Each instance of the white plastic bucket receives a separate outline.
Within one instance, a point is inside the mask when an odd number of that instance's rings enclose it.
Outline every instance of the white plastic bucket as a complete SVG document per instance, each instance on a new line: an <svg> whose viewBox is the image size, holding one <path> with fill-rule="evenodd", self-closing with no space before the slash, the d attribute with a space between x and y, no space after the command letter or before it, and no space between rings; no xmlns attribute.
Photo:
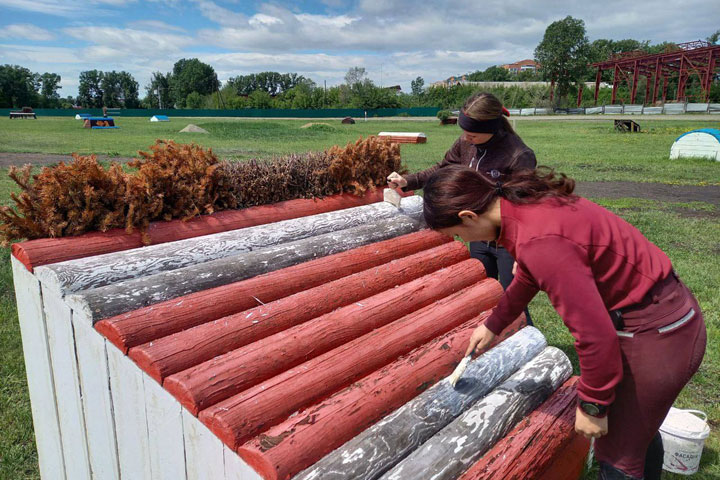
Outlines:
<svg viewBox="0 0 720 480"><path fill-rule="evenodd" d="M706 422L707 416L704 412L697 410L683 410L672 407L660 428L664 450L663 469L670 472L687 475L697 473L705 440L709 435L710 429Z"/></svg>

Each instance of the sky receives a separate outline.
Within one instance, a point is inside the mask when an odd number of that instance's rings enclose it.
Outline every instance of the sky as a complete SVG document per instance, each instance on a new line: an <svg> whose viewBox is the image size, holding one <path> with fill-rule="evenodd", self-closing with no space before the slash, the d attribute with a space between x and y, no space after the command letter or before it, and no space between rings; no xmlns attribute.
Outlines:
<svg viewBox="0 0 720 480"><path fill-rule="evenodd" d="M129 71L139 83L141 98L153 71L169 72L180 58L198 58L214 67L220 80L263 71L296 72L320 84L339 85L350 67L365 67L369 78L379 86L399 85L408 93L411 81L420 75L427 84L449 77L533 57L533 53L549 24L568 15L584 20L590 42L598 38L680 42L704 39L720 28L720 5L717 0L665 0L661 2L528 0L449 1L431 0L310 0L263 2L227 0L0 0L0 64L18 64L38 73L53 72L62 75L60 96L76 95L79 73L88 69Z"/></svg>

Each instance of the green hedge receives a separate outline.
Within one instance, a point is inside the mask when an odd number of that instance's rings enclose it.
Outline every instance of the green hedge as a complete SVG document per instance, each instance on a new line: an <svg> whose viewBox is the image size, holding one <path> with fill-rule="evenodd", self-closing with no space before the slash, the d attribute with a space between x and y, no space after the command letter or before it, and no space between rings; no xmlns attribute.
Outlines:
<svg viewBox="0 0 720 480"><path fill-rule="evenodd" d="M154 115L166 115L170 117L235 117L268 118L290 117L295 118L336 118L349 116L358 119L364 118L366 110L360 109L243 109L233 110L201 109L121 109L119 116L132 117L150 117ZM440 109L432 107L416 107L412 108L387 108L371 110L367 110L367 117L388 117L401 115L434 117ZM96 116L102 116L102 109L33 109L38 116L74 116L79 113L86 113ZM10 111L18 111L18 109L0 109L0 116L9 116ZM109 116L114 114L110 111Z"/></svg>

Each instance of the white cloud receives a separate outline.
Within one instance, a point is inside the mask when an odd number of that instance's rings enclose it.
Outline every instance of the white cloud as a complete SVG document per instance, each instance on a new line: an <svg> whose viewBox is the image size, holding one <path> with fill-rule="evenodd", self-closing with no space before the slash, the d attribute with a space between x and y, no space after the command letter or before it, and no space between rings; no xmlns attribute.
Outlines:
<svg viewBox="0 0 720 480"><path fill-rule="evenodd" d="M279 18L262 14L256 14L251 17L248 22L249 25L257 27L260 26L266 26L278 24L282 24L284 22Z"/></svg>
<svg viewBox="0 0 720 480"><path fill-rule="evenodd" d="M248 19L246 15L221 7L216 4L212 1L206 0L193 0L197 5L200 11L206 18L220 25L227 26L242 26L248 24Z"/></svg>
<svg viewBox="0 0 720 480"><path fill-rule="evenodd" d="M137 20L139 21L128 22L127 27L136 30L165 31L170 32L175 32L186 33L185 29L181 27L169 24L165 22L157 20Z"/></svg>
<svg viewBox="0 0 720 480"><path fill-rule="evenodd" d="M21 64L26 67L28 63L37 63L45 66L33 71L47 71L53 68L53 64L72 64L81 63L82 60L74 49L61 47L28 46L16 45L0 44L0 57L9 62Z"/></svg>
<svg viewBox="0 0 720 480"><path fill-rule="evenodd" d="M0 0L0 5L9 8L19 10L56 16L72 18L72 17L81 18L86 17L91 11L93 15L108 15L113 12L105 8L98 8L90 6L87 1L77 0ZM115 0L109 0L111 3Z"/></svg>
<svg viewBox="0 0 720 480"><path fill-rule="evenodd" d="M190 36L172 34L164 32L145 31L127 28L103 27L80 27L64 29L66 34L80 40L89 41L95 44L85 49L91 59L133 58L133 59L154 58L165 56L180 55L184 48L192 44L193 40Z"/></svg>
<svg viewBox="0 0 720 480"><path fill-rule="evenodd" d="M45 41L54 39L55 35L51 32L31 24L13 24L11 25L6 25L0 28L0 38L7 38L16 40L21 39L35 41Z"/></svg>

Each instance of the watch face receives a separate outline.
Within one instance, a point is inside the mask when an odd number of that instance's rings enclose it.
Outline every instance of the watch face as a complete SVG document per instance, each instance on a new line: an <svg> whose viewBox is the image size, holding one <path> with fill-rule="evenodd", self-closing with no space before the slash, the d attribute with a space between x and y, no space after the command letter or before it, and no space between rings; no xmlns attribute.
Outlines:
<svg viewBox="0 0 720 480"><path fill-rule="evenodd" d="M596 405L592 403L584 402L581 405L582 409L588 414L592 416L597 416L600 412L600 408Z"/></svg>

